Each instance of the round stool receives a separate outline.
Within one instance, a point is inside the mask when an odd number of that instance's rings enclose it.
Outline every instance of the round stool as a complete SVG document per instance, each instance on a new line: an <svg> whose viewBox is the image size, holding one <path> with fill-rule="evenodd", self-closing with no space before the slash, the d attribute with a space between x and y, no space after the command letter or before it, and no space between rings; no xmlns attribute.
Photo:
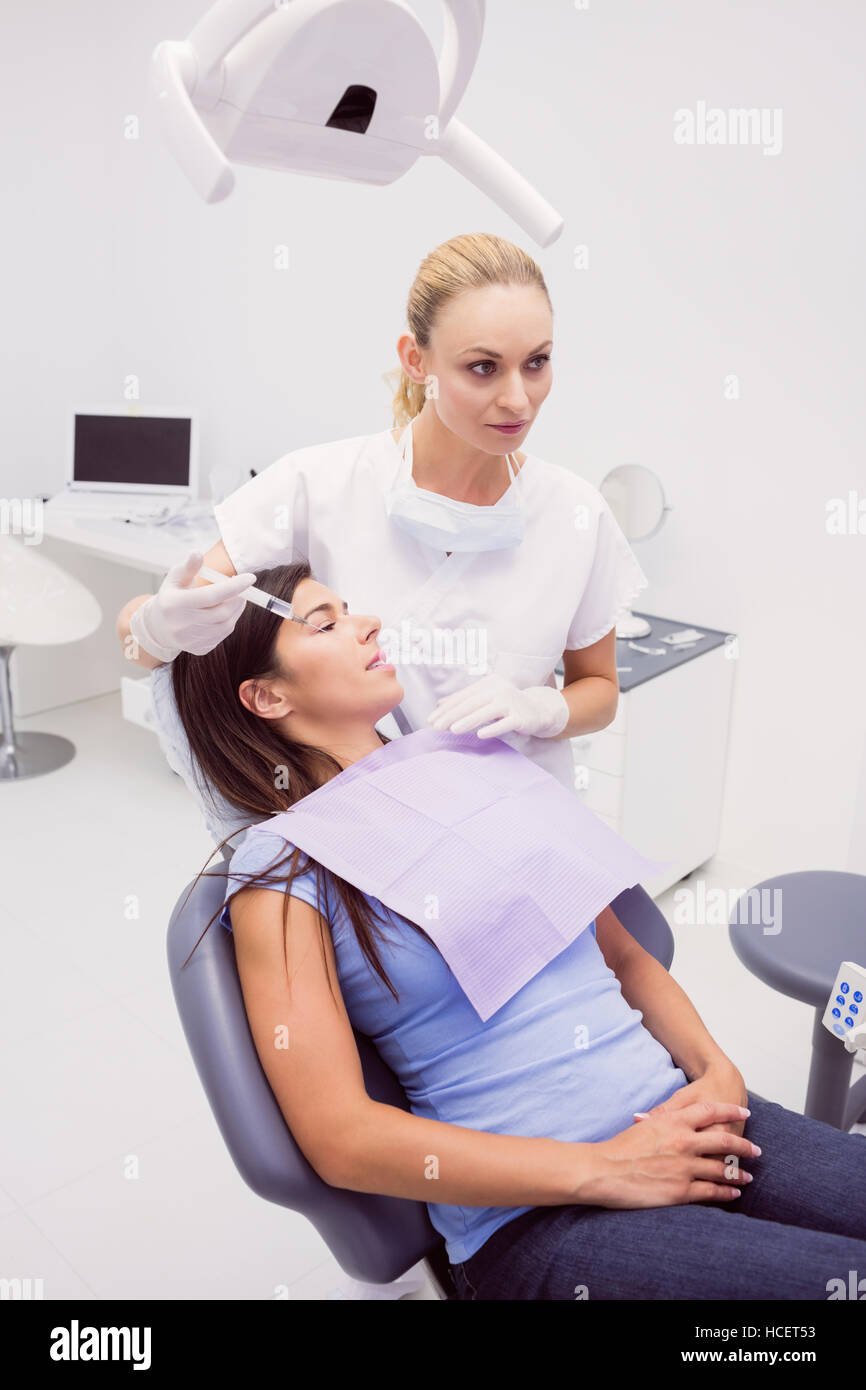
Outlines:
<svg viewBox="0 0 866 1390"><path fill-rule="evenodd" d="M846 1131L866 1118L866 1077L849 1086L854 1056L821 1022L843 959L866 966L866 876L846 871L814 870L783 874L760 882L739 898L729 920L729 935L735 953L749 971L777 991L815 1007L811 1063L804 1113Z"/></svg>

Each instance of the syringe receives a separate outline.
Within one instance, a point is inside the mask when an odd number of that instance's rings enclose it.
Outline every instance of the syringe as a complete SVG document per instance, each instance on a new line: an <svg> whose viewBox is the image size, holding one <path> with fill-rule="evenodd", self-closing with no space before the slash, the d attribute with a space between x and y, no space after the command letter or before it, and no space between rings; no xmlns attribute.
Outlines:
<svg viewBox="0 0 866 1390"><path fill-rule="evenodd" d="M302 617L295 615L291 604L254 586L251 586L243 592L244 599L257 605L285 619L290 619L296 622L321 630L317 625ZM205 566L201 566L198 572L201 576L213 582L219 582L231 577Z"/></svg>

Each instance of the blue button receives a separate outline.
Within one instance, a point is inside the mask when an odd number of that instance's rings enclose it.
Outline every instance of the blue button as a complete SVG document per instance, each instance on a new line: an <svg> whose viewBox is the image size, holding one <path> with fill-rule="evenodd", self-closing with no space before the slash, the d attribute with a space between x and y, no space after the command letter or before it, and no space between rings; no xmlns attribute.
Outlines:
<svg viewBox="0 0 866 1390"><path fill-rule="evenodd" d="M852 1027L854 1023L853 1017L847 1016L844 1021L847 1027Z"/></svg>
<svg viewBox="0 0 866 1390"><path fill-rule="evenodd" d="M836 1002L845 1006L846 1002L845 997L840 994L836 996Z"/></svg>
<svg viewBox="0 0 866 1390"><path fill-rule="evenodd" d="M854 992L853 997L856 1002L862 1002L863 994L858 990Z"/></svg>
<svg viewBox="0 0 866 1390"><path fill-rule="evenodd" d="M853 1014L858 1014L859 1010L856 1004L849 1004L849 1011Z"/></svg>
<svg viewBox="0 0 866 1390"><path fill-rule="evenodd" d="M840 991L844 994L849 992L850 988L849 984L846 982L842 982L840 985Z"/></svg>
<svg viewBox="0 0 866 1390"><path fill-rule="evenodd" d="M837 1024L833 1024L833 1030L836 1034L840 1035L844 1035L844 1030L841 1025Z"/></svg>
<svg viewBox="0 0 866 1390"><path fill-rule="evenodd" d="M841 1016L841 1012L839 1008L834 1007L832 1010L832 1015L837 1018Z"/></svg>

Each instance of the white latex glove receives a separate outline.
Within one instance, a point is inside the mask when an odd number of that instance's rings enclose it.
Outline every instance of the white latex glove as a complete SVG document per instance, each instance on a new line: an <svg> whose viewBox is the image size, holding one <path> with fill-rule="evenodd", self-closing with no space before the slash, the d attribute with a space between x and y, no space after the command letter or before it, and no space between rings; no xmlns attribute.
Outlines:
<svg viewBox="0 0 866 1390"><path fill-rule="evenodd" d="M164 662L170 662L181 650L200 656L212 650L232 631L245 605L242 593L255 583L256 575L248 572L226 578L223 582L197 586L195 580L203 562L203 555L194 551L185 560L169 570L158 591L134 612L130 619L130 633L144 650Z"/></svg>
<svg viewBox="0 0 866 1390"><path fill-rule="evenodd" d="M570 713L568 703L559 690L548 686L537 686L521 689L495 673L489 673L461 690L441 699L427 721L433 728L459 734L477 728L479 738L500 737L509 732L545 737L555 736L566 726Z"/></svg>

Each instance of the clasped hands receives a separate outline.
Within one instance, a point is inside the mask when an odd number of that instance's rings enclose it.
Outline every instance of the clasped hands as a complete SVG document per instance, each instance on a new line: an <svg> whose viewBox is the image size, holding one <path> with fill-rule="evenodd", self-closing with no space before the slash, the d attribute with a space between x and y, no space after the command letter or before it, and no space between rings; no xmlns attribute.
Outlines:
<svg viewBox="0 0 866 1390"><path fill-rule="evenodd" d="M479 738L501 737L510 732L541 737L553 737L562 731L568 722L570 710L567 702L559 690L549 686L537 686L521 689L495 673L489 673L460 690L440 699L427 721L432 728L458 734L477 729Z"/></svg>
<svg viewBox="0 0 866 1390"><path fill-rule="evenodd" d="M648 1112L634 1112L637 1121L687 1106L701 1100L726 1101L748 1108L747 1090L742 1076L734 1066L730 1065L710 1065L705 1072L694 1081L676 1091L671 1097ZM708 1130L720 1130L743 1136L746 1120L740 1120L712 1124L704 1127Z"/></svg>

